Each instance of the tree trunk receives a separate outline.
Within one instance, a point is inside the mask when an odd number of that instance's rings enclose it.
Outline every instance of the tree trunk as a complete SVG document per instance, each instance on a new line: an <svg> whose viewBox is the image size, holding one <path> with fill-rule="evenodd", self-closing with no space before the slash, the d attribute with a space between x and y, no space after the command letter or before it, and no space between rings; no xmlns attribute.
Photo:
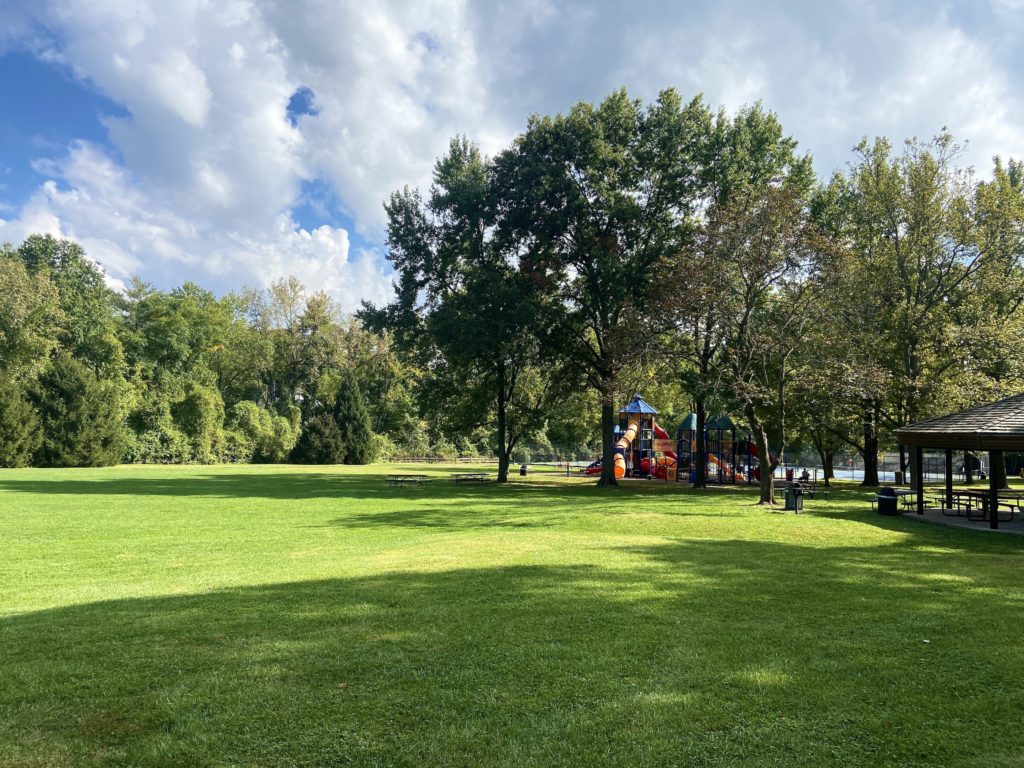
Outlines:
<svg viewBox="0 0 1024 768"><path fill-rule="evenodd" d="M696 425L696 431L694 437L696 443L695 472L694 488L707 488L707 448L705 438L705 428L707 416L706 411L706 402L702 399L695 401Z"/></svg>
<svg viewBox="0 0 1024 768"><path fill-rule="evenodd" d="M965 485L973 485L974 481L973 460L973 455L968 452L964 452L964 465Z"/></svg>
<svg viewBox="0 0 1024 768"><path fill-rule="evenodd" d="M907 461L905 447L901 445L899 448L899 468L895 476L895 484L900 485L904 484L906 477Z"/></svg>
<svg viewBox="0 0 1024 768"><path fill-rule="evenodd" d="M863 435L864 445L862 456L864 463L864 477L861 484L862 487L875 487L879 486L878 467L878 451L879 443L876 428L876 422L870 402L865 402L864 407Z"/></svg>
<svg viewBox="0 0 1024 768"><path fill-rule="evenodd" d="M614 486L618 485L614 472L615 443L614 438L614 428L616 415L610 393L611 387L608 387L609 395L603 395L601 408L602 418L602 470L597 486Z"/></svg>
<svg viewBox="0 0 1024 768"><path fill-rule="evenodd" d="M834 479L834 450L831 448L825 448L820 451L820 455L822 462L824 487L830 487L830 480Z"/></svg>
<svg viewBox="0 0 1024 768"><path fill-rule="evenodd" d="M505 368L503 364L498 367L498 390L497 409L498 452L498 470L497 483L504 483L508 482L508 475L510 460L510 451L508 450L506 408L506 383Z"/></svg>
<svg viewBox="0 0 1024 768"><path fill-rule="evenodd" d="M771 462L769 443L767 432L759 420L753 407L748 405L745 409L745 413L751 433L758 448L758 458L760 474L759 482L760 490L759 504L774 505L774 467Z"/></svg>

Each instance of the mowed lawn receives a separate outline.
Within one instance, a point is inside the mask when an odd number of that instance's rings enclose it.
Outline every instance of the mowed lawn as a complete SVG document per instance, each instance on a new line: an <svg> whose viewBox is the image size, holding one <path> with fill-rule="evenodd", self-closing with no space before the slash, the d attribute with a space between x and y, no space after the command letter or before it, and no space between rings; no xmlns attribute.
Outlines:
<svg viewBox="0 0 1024 768"><path fill-rule="evenodd" d="M519 766L1015 766L1024 764L1024 537L944 528L871 514L865 491L851 488L808 503L804 516L764 511L747 490L692 491L653 482L600 491L586 481L539 474L506 486L454 486L442 479L455 468L421 468L440 477L424 489L386 487L387 466L322 468L258 466L0 471L0 765Z"/></svg>

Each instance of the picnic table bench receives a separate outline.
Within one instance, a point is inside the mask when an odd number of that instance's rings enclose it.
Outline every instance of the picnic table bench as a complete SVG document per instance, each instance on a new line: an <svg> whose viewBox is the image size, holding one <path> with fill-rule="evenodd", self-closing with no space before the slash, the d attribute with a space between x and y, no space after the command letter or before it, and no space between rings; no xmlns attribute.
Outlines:
<svg viewBox="0 0 1024 768"><path fill-rule="evenodd" d="M804 494L810 498L815 498L815 496L826 496L830 494L830 489L824 487L814 480L800 480L799 482Z"/></svg>
<svg viewBox="0 0 1024 768"><path fill-rule="evenodd" d="M945 494L935 496L934 500L946 516L964 516L973 521L983 521L988 519L989 497L989 491L978 489L954 490L952 509L947 509ZM1011 491L999 491L997 506L997 514L1004 511L1008 516L998 518L1005 522L1013 520L1015 514L1024 514L1024 498L1018 493Z"/></svg>
<svg viewBox="0 0 1024 768"><path fill-rule="evenodd" d="M453 484L457 485L463 483L474 483L483 484L488 478L488 474L484 472L466 472L464 473L454 473L451 477Z"/></svg>
<svg viewBox="0 0 1024 768"><path fill-rule="evenodd" d="M388 485L393 487L397 486L412 485L418 487L425 485L430 479L429 475L417 474L406 474L389 474L387 481Z"/></svg>
<svg viewBox="0 0 1024 768"><path fill-rule="evenodd" d="M908 511L914 509L914 498L917 492L913 490L897 488L893 490L897 499L898 499L903 510ZM871 510L877 509L878 496L870 499Z"/></svg>

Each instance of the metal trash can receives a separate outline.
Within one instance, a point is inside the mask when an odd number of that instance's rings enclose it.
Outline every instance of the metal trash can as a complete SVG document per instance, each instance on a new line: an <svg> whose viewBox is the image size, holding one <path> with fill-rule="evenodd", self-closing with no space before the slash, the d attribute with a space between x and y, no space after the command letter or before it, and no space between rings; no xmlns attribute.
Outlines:
<svg viewBox="0 0 1024 768"><path fill-rule="evenodd" d="M527 476L529 471L528 466L526 463L520 465L519 472L520 476Z"/></svg>
<svg viewBox="0 0 1024 768"><path fill-rule="evenodd" d="M785 510L790 511L799 512L803 510L803 491L800 482L792 482L787 484L785 492Z"/></svg>
<svg viewBox="0 0 1024 768"><path fill-rule="evenodd" d="M894 516L899 515L898 504L898 497L894 488L888 486L881 489L877 495L878 514Z"/></svg>

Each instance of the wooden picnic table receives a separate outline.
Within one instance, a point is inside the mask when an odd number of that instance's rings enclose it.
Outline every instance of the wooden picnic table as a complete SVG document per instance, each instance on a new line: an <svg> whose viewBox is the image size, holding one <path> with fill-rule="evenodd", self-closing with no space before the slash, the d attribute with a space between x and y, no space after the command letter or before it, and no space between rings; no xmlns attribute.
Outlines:
<svg viewBox="0 0 1024 768"><path fill-rule="evenodd" d="M830 489L812 479L813 480L799 480L800 487L803 491L804 495L810 498L815 498L816 495L821 496L825 496L829 495Z"/></svg>
<svg viewBox="0 0 1024 768"><path fill-rule="evenodd" d="M897 488L892 490L899 501L903 510L909 510L913 509L913 497L916 497L916 491L908 489ZM883 497L877 495L869 500L872 510L877 509L878 499Z"/></svg>
<svg viewBox="0 0 1024 768"><path fill-rule="evenodd" d="M389 474L387 482L389 486L401 486L409 484L419 487L425 484L430 480L430 476L422 474L401 473Z"/></svg>
<svg viewBox="0 0 1024 768"><path fill-rule="evenodd" d="M900 501L901 505L904 510L908 510L913 508L913 501L917 494L917 490L907 489L894 489L895 495Z"/></svg>
<svg viewBox="0 0 1024 768"><path fill-rule="evenodd" d="M454 473L451 477L453 484L470 483L476 483L483 484L488 478L488 474L484 472L467 472L463 473Z"/></svg>
<svg viewBox="0 0 1024 768"><path fill-rule="evenodd" d="M953 509L947 509L945 494L935 496L934 499L946 516L964 516L973 521L984 521L989 519L989 509L990 491L981 489L953 490ZM1000 520L1009 521L1013 519L1014 514L1024 512L1024 495L1014 491L1000 491L998 506L1007 512L1008 516Z"/></svg>

